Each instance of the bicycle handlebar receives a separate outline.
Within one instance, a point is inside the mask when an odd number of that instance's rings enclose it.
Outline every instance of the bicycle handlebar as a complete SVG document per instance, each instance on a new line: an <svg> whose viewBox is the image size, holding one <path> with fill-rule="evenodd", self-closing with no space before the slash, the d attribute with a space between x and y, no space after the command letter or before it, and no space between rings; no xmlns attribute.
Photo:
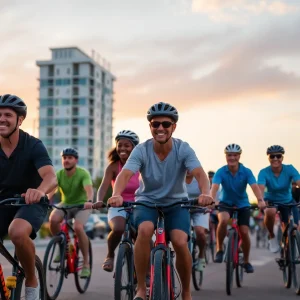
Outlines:
<svg viewBox="0 0 300 300"><path fill-rule="evenodd" d="M282 203L278 203L271 201L267 199L264 200L268 202L268 206L267 204L266 208L277 208L278 210L278 207L285 207L290 208L298 206L300 206L300 203L290 203L286 204Z"/></svg>
<svg viewBox="0 0 300 300"><path fill-rule="evenodd" d="M0 205L4 205L19 206L23 206L28 205L25 201L25 197L17 196L19 197L13 197L5 199L1 201L0 200ZM36 202L43 205L49 205L49 201L47 196L43 196L43 198L42 196L39 202Z"/></svg>
<svg viewBox="0 0 300 300"><path fill-rule="evenodd" d="M234 207L221 204L217 205L216 204L214 208L217 210L219 210L219 208L223 208L228 209L234 211L239 211L239 210L248 208L249 209L259 209L257 205L253 204L249 206L241 208Z"/></svg>

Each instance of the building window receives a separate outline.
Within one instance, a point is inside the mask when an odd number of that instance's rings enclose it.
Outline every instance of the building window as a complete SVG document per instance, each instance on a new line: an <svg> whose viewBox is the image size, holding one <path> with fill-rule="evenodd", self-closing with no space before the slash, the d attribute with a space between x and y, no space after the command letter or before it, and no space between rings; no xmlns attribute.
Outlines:
<svg viewBox="0 0 300 300"><path fill-rule="evenodd" d="M60 69L56 69L56 75L60 75Z"/></svg>

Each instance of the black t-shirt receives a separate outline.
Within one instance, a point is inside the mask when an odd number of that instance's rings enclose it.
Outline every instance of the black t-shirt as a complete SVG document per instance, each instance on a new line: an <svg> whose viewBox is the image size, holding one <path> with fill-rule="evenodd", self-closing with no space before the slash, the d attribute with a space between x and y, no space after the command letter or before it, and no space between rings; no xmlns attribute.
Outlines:
<svg viewBox="0 0 300 300"><path fill-rule="evenodd" d="M294 192L293 190L292 192L292 196L294 200L298 203L300 202L300 188L295 188Z"/></svg>
<svg viewBox="0 0 300 300"><path fill-rule="evenodd" d="M9 158L7 158L0 145L0 199L4 199L8 197L12 197L16 194L20 194L26 192L28 188L36 188L41 184L42 180L37 170L42 167L48 165L52 166L52 162L45 147L42 142L38 139L21 130L19 132L19 141L17 146Z"/></svg>

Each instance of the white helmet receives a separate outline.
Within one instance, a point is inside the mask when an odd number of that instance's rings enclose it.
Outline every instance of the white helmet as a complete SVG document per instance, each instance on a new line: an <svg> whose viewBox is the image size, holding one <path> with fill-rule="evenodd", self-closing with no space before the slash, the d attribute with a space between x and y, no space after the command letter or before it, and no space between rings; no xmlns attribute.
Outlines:
<svg viewBox="0 0 300 300"><path fill-rule="evenodd" d="M236 144L232 143L233 144L229 144L224 150L225 155L227 153L236 153L241 154L242 152L242 150L240 146Z"/></svg>

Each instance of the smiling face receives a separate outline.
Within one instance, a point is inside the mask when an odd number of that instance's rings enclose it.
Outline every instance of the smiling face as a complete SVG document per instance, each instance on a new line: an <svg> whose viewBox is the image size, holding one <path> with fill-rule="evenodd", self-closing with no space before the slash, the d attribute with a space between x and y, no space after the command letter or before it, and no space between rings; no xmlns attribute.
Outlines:
<svg viewBox="0 0 300 300"><path fill-rule="evenodd" d="M152 136L153 136L154 140L160 144L165 144L170 138L175 130L176 126L176 123L174 123L173 119L163 116L157 116L159 117L154 117L149 124Z"/></svg>
<svg viewBox="0 0 300 300"><path fill-rule="evenodd" d="M17 121L17 115L15 111L9 108L0 108L0 136L6 138L10 135L13 130L15 129ZM23 117L19 117L18 124L20 126L23 120Z"/></svg>
<svg viewBox="0 0 300 300"><path fill-rule="evenodd" d="M240 154L238 153L226 153L226 160L229 167L237 167L239 163L240 158Z"/></svg>
<svg viewBox="0 0 300 300"><path fill-rule="evenodd" d="M78 159L73 156L69 155L66 155L62 156L62 163L63 167L67 170L69 170L73 169L76 165L78 161Z"/></svg>
<svg viewBox="0 0 300 300"><path fill-rule="evenodd" d="M281 153L271 153L273 154L269 154L269 156L268 156L270 164L272 168L280 168L282 166L283 156Z"/></svg>
<svg viewBox="0 0 300 300"><path fill-rule="evenodd" d="M134 148L132 143L130 140L123 138L122 138L117 141L116 148L117 153L122 161L126 161L128 158L133 149Z"/></svg>

